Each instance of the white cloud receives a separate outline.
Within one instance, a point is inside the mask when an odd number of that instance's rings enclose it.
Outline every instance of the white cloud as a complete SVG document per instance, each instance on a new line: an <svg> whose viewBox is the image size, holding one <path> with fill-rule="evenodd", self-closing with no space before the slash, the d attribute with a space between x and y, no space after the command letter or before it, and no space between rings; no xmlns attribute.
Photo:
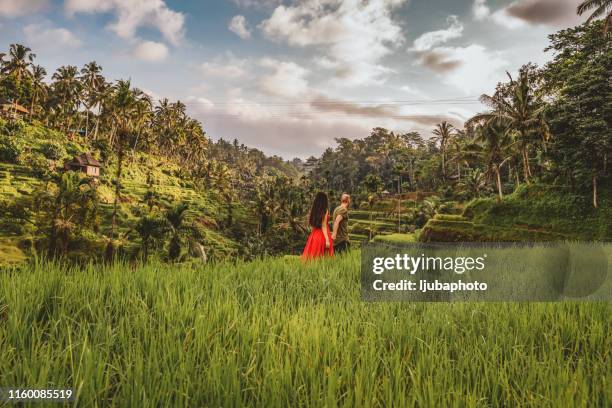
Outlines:
<svg viewBox="0 0 612 408"><path fill-rule="evenodd" d="M235 15L231 20L229 24L228 29L237 35L242 39L249 39L251 36L251 32L249 28L245 17L241 15Z"/></svg>
<svg viewBox="0 0 612 408"><path fill-rule="evenodd" d="M247 70L248 60L236 58L230 51L226 53L216 57L212 60L201 64L199 68L200 72L206 77L211 77L231 80L244 78L248 74Z"/></svg>
<svg viewBox="0 0 612 408"><path fill-rule="evenodd" d="M524 27L527 24L522 20L513 16L508 13L508 8L513 5L517 4L517 1L508 6L491 13L491 10L487 4L487 0L474 0L472 11L474 18L479 21L484 21L489 20L500 26L510 29L515 29Z"/></svg>
<svg viewBox="0 0 612 408"><path fill-rule="evenodd" d="M0 16L11 17L21 16L30 14L41 10L45 8L48 4L48 0L0 0Z"/></svg>
<svg viewBox="0 0 612 408"><path fill-rule="evenodd" d="M308 83L306 77L310 74L308 70L293 62L288 62L280 61L268 58L265 58L260 61L260 66L274 70L273 74L264 75L260 81L260 86L263 92L271 95L292 98L302 96L309 90Z"/></svg>
<svg viewBox="0 0 612 408"><path fill-rule="evenodd" d="M513 16L508 13L506 8L503 8L490 15L490 18L497 24L509 29L515 29L524 27L526 26L526 22Z"/></svg>
<svg viewBox="0 0 612 408"><path fill-rule="evenodd" d="M473 16L477 21L481 21L486 19L490 14L490 9L487 4L487 0L474 0L474 2L472 6L472 12Z"/></svg>
<svg viewBox="0 0 612 408"><path fill-rule="evenodd" d="M186 103L195 110L201 112L208 112L215 108L215 104L212 101L204 97L190 96L186 98Z"/></svg>
<svg viewBox="0 0 612 408"><path fill-rule="evenodd" d="M260 27L267 38L277 41L283 41L293 46L302 47L314 46L323 48L327 62L332 61L337 65L337 77L343 79L346 84L363 85L382 82L386 73L392 71L381 65L381 60L392 52L393 48L401 44L404 39L400 26L392 19L392 11L407 1L405 0L373 0L366 2L359 0L304 0L288 6L279 5L268 19L262 22Z"/></svg>
<svg viewBox="0 0 612 408"><path fill-rule="evenodd" d="M81 41L70 31L68 29L55 27L49 23L43 23L41 24L28 24L23 30L26 39L30 45L41 48L74 48L81 45Z"/></svg>
<svg viewBox="0 0 612 408"><path fill-rule="evenodd" d="M109 25L110 29L122 38L131 39L135 37L137 30L141 27L156 27L168 42L177 45L184 36L184 14L169 9L163 0L65 0L65 9L69 14L80 13L88 13L113 12L117 19Z"/></svg>
<svg viewBox="0 0 612 408"><path fill-rule="evenodd" d="M458 20L457 16L452 15L447 18L448 28L440 30L424 33L414 41L413 50L418 51L424 51L429 50L438 45L448 42L449 40L461 37L464 29L463 24Z"/></svg>
<svg viewBox="0 0 612 408"><path fill-rule="evenodd" d="M499 52L491 51L487 50L484 46L473 44L466 47L440 47L433 50L445 56L449 61L457 61L457 65L451 70L445 71L442 77L444 82L461 90L466 94L479 94L485 92L490 92L495 86L499 80L503 79L504 69L508 63Z"/></svg>
<svg viewBox="0 0 612 408"><path fill-rule="evenodd" d="M166 59L168 55L168 49L165 44L157 42L151 41L143 41L134 48L132 52L132 55L137 58L146 61L153 62L157 62L162 61Z"/></svg>
<svg viewBox="0 0 612 408"><path fill-rule="evenodd" d="M410 95L425 99L429 99L425 93L418 89L412 86L406 85L400 87L400 90Z"/></svg>
<svg viewBox="0 0 612 408"><path fill-rule="evenodd" d="M419 64L435 72L441 76L443 82L462 90L465 94L476 93L481 93L494 87L499 79L503 76L504 68L508 63L502 56L500 52L490 51L483 46L476 44L455 47L441 46L450 40L461 37L463 32L463 26L458 20L456 16L449 16L447 29L425 33L415 40L413 47L409 50L415 52ZM482 18L491 17L482 10L474 10L475 17ZM474 6L484 6L484 2L475 1ZM407 92L414 91L410 88L401 88Z"/></svg>
<svg viewBox="0 0 612 408"><path fill-rule="evenodd" d="M187 100L188 111L205 124L207 132L215 137L230 140L237 137L242 143L262 149L269 154L279 154L286 158L298 156L305 157L321 154L324 149L334 144L333 139L328 135L340 135L348 137L366 136L375 123L381 124L380 118L373 120L351 117L339 118L335 115L324 115L310 109L307 103L302 106L294 107L287 111L285 107L263 104L243 95L242 89L234 88L227 91L226 103L215 107L207 103L207 98L193 97ZM294 109L299 109L295 114Z"/></svg>

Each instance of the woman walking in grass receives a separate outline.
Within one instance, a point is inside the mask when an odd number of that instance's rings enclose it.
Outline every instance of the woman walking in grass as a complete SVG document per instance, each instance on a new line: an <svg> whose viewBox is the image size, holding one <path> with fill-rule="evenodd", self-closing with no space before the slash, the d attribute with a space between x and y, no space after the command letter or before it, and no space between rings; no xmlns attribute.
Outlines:
<svg viewBox="0 0 612 408"><path fill-rule="evenodd" d="M322 192L316 193L309 215L309 223L312 229L305 246L302 256L303 260L313 259L325 256L333 256L333 244L329 227L329 205L328 196Z"/></svg>

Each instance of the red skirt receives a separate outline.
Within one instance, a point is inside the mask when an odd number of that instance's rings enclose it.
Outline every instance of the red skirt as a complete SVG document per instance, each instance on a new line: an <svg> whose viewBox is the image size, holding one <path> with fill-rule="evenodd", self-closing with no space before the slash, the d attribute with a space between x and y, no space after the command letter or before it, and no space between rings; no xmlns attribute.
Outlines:
<svg viewBox="0 0 612 408"><path fill-rule="evenodd" d="M329 256L333 256L334 253L333 248L333 242L328 230L328 234L330 242L330 248L325 248L325 237L322 229L318 228L314 228L308 238L301 258L305 260L310 259L315 259L320 257Z"/></svg>

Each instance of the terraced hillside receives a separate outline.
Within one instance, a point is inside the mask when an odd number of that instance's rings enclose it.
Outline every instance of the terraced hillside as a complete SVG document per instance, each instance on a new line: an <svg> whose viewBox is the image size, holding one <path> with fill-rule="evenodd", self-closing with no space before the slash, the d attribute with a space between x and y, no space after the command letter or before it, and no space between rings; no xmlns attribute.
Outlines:
<svg viewBox="0 0 612 408"><path fill-rule="evenodd" d="M150 206L162 209L171 207L179 202L188 203L190 216L197 225L210 256L222 258L236 253L238 244L223 234L216 221L223 210L221 206L222 201L214 191L203 191L187 179L176 164L161 157L130 151L125 156L121 180L122 190L118 214L118 236L122 237L130 233L134 234L133 227ZM11 139L19 141L14 150L20 152L18 156L10 157L0 156L0 204L23 203L34 198L39 192L48 188L56 189L55 184L47 182L60 174L56 170L62 166L65 160L81 153L95 150L91 145L77 137L69 137L43 127L20 123L13 131L20 137ZM32 245L39 233L36 226L5 216L0 217L0 264L18 263L37 252ZM110 225L113 211L114 193L115 162L109 158L105 159L99 157L103 165L96 188L99 199L100 225ZM87 259L94 252L102 253L106 240L103 234L99 237L91 237L78 248L70 248L75 257ZM139 241L126 239L123 247L124 251L132 251ZM235 215L237 219L242 215L240 205L236 205ZM3 145L3 155L11 152L10 146ZM150 190L154 190L154 196L148 196Z"/></svg>
<svg viewBox="0 0 612 408"><path fill-rule="evenodd" d="M415 199L406 199L404 196L401 201L394 197L387 197L376 202L371 206L361 205L359 209L354 209L350 211L350 223L349 227L351 240L355 242L365 242L372 238L394 234L412 232L415 228L415 219L420 210Z"/></svg>
<svg viewBox="0 0 612 408"><path fill-rule="evenodd" d="M533 185L521 188L501 201L491 198L476 199L467 204L460 214L450 214L438 213L433 216L416 235L410 234L398 234L377 236L375 240L387 242L410 242L416 240L424 242L494 242L587 240L608 241L612 240L612 210L610 193L606 190L602 195L602 207L595 211L584 196L574 194L557 186Z"/></svg>
<svg viewBox="0 0 612 408"><path fill-rule="evenodd" d="M27 167L0 162L0 203L4 200L18 200L31 194L33 190L41 186L42 182L31 174L30 170ZM16 229L9 220L0 220L0 265L21 262L26 259L26 255L20 247L20 231Z"/></svg>

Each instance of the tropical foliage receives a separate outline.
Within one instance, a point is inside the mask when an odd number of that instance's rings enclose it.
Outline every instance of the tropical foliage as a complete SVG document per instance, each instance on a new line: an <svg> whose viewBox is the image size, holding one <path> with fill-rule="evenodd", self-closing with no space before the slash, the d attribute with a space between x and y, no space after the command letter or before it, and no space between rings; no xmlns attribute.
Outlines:
<svg viewBox="0 0 612 408"><path fill-rule="evenodd" d="M154 256L171 261L182 261L194 256L204 259L220 240L228 240L222 253L244 257L298 252L307 232L305 221L309 200L315 190L328 191L333 204L344 190L351 193L370 223L360 234L369 239L376 233L375 216L376 206L395 207L389 211L401 232L403 219L417 229L442 209L454 206L439 201L461 201L490 196L500 201L524 185L545 184L589 197L595 212L600 206L601 192L610 190L609 160L612 149L612 104L609 74L612 70L612 56L609 37L601 34L609 20L595 20L609 10L609 2L585 1L579 12L594 9L593 22L550 35L551 62L542 67L528 63L480 99L488 109L467 120L464 126L443 122L433 126L431 138L411 130L399 132L377 127L363 140L344 134L320 156L289 162L234 141L210 140L200 122L188 116L186 104L162 99L157 101L125 80L107 81L99 64L93 61L80 68L64 65L50 75L35 63L36 55L25 45L13 44L0 59L0 99L8 109L0 123L0 161L11 166L22 166L35 181L32 195L0 197L0 208L12 232L29 237L28 248L63 258L74 252L105 254L108 261L120 254L141 260ZM83 152L92 152L105 166L99 182L62 170L63 161ZM162 178L182 189L179 202L169 196L164 185L154 180ZM406 211L406 194L417 200L424 195L437 204L431 212L423 200Z"/></svg>

